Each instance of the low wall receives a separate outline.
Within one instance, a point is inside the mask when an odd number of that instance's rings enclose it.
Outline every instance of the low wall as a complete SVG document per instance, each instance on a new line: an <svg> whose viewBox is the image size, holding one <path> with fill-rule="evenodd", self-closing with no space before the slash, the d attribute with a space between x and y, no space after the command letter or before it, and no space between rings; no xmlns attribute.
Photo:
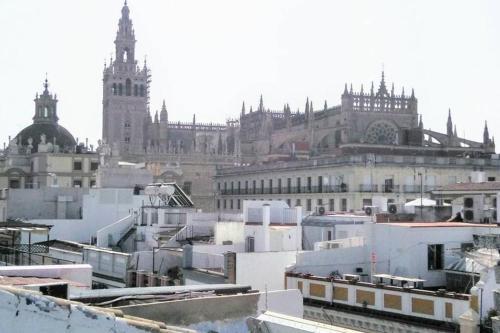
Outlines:
<svg viewBox="0 0 500 333"><path fill-rule="evenodd" d="M457 323L459 316L465 313L470 307L470 295L452 293L440 294L430 291L415 289L408 289L383 285L379 286L369 283L350 283L344 280L337 280L333 281L327 278L310 276L301 278L299 274L287 273L286 280L287 288L301 290L304 298L308 299L335 303L404 315L441 321Z"/></svg>
<svg viewBox="0 0 500 333"><path fill-rule="evenodd" d="M248 333L246 319L250 316L257 316L266 310L277 312L302 318L303 312L301 293L297 290L285 290L265 293L245 294L197 298L177 301L163 302L115 307L127 315L137 316L152 320L165 322L170 325L184 326L200 332L217 332Z"/></svg>

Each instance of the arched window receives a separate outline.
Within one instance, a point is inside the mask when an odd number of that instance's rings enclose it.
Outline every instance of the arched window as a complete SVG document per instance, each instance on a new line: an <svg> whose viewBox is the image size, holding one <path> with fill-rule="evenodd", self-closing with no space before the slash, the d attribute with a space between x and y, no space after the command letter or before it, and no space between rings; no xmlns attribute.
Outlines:
<svg viewBox="0 0 500 333"><path fill-rule="evenodd" d="M123 92L123 88L122 83L119 83L118 86L118 95L119 95L121 96Z"/></svg>
<svg viewBox="0 0 500 333"><path fill-rule="evenodd" d="M144 97L145 93L144 85L140 85L140 96L143 97Z"/></svg>
<svg viewBox="0 0 500 333"><path fill-rule="evenodd" d="M138 96L138 86L136 83L134 86L134 96Z"/></svg>
<svg viewBox="0 0 500 333"><path fill-rule="evenodd" d="M47 118L48 116L48 108L46 105L44 108L44 117Z"/></svg>
<svg viewBox="0 0 500 333"><path fill-rule="evenodd" d="M127 48L125 48L123 54L123 61L126 62L127 62L128 56L128 52L129 52Z"/></svg>
<svg viewBox="0 0 500 333"><path fill-rule="evenodd" d="M116 95L117 93L117 87L116 83L113 83L112 87L112 91L113 95Z"/></svg>
<svg viewBox="0 0 500 333"><path fill-rule="evenodd" d="M126 80L125 87L125 92L126 96L131 96L131 80L127 78Z"/></svg>

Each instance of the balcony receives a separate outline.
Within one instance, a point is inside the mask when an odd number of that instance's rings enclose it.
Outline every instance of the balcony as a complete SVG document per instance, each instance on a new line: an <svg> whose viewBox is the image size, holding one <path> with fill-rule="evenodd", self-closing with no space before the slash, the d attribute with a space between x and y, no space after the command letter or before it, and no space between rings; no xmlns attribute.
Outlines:
<svg viewBox="0 0 500 333"><path fill-rule="evenodd" d="M421 186L419 185L403 185L402 188L402 192L405 193L420 193L421 189Z"/></svg>
<svg viewBox="0 0 500 333"><path fill-rule="evenodd" d="M396 193L400 192L400 187L399 185L389 184L384 184L381 186L383 194L384 193Z"/></svg>
<svg viewBox="0 0 500 333"><path fill-rule="evenodd" d="M359 187L359 192L378 192L378 187L377 185L367 184L360 184Z"/></svg>

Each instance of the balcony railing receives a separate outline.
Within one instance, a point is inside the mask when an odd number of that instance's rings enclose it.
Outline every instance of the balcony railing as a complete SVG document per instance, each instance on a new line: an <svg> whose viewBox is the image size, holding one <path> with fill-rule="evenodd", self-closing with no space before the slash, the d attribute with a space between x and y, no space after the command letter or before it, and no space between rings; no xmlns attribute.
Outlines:
<svg viewBox="0 0 500 333"><path fill-rule="evenodd" d="M352 191L356 191L351 189L348 184L344 183L338 185L306 186L297 187L297 186L278 188L279 187L248 189L220 190L220 195L259 195L263 194L267 195L272 194L300 194L333 193L339 193ZM380 184L382 185L374 184L360 184L357 191L361 192L371 193L375 192L388 193L420 193L421 185L416 185ZM423 190L425 193L436 189L438 186L430 185L424 185Z"/></svg>
<svg viewBox="0 0 500 333"><path fill-rule="evenodd" d="M378 187L377 185L369 184L360 184L359 187L359 192L378 192Z"/></svg>

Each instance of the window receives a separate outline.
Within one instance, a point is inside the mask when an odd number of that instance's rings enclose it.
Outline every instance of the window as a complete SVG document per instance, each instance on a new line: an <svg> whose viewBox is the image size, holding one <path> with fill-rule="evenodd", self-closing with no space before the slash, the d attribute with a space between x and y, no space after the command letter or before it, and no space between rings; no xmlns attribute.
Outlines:
<svg viewBox="0 0 500 333"><path fill-rule="evenodd" d="M259 193L264 194L264 180L261 180L260 187L261 192Z"/></svg>
<svg viewBox="0 0 500 333"><path fill-rule="evenodd" d="M11 179L9 182L9 188L15 189L20 188L20 180L18 179Z"/></svg>
<svg viewBox="0 0 500 333"><path fill-rule="evenodd" d="M78 188L82 187L82 181L80 180L73 180L73 187L77 187Z"/></svg>
<svg viewBox="0 0 500 333"><path fill-rule="evenodd" d="M134 96L138 96L138 86L136 83L134 86Z"/></svg>
<svg viewBox="0 0 500 333"><path fill-rule="evenodd" d="M254 252L255 250L255 241L254 237L247 237L245 243L245 248L246 252Z"/></svg>
<svg viewBox="0 0 500 333"><path fill-rule="evenodd" d="M291 192L291 178L287 178L287 193L290 194Z"/></svg>
<svg viewBox="0 0 500 333"><path fill-rule="evenodd" d="M318 176L318 192L321 193L323 192L323 176Z"/></svg>
<svg viewBox="0 0 500 333"><path fill-rule="evenodd" d="M440 270L444 268L444 245L442 244L430 244L432 245L428 245L428 270Z"/></svg>
<svg viewBox="0 0 500 333"><path fill-rule="evenodd" d="M225 198L223 201L223 208L226 209L227 207L227 202Z"/></svg>
<svg viewBox="0 0 500 333"><path fill-rule="evenodd" d="M329 199L329 211L333 211L332 212L335 210L334 203L334 199L330 198L332 199Z"/></svg>
<svg viewBox="0 0 500 333"><path fill-rule="evenodd" d="M330 230L328 231L327 232L327 241L331 241L333 238L332 231Z"/></svg>
<svg viewBox="0 0 500 333"><path fill-rule="evenodd" d="M237 209L240 210L241 208L241 200L239 199L237 199Z"/></svg>
<svg viewBox="0 0 500 333"><path fill-rule="evenodd" d="M363 208L367 206L372 206L372 199L363 199L362 202L362 206Z"/></svg>
<svg viewBox="0 0 500 333"><path fill-rule="evenodd" d="M97 162L91 162L90 167L91 171L94 171L98 169L99 163Z"/></svg>
<svg viewBox="0 0 500 333"><path fill-rule="evenodd" d="M96 186L96 180L91 180L90 183L90 187L92 188Z"/></svg>
<svg viewBox="0 0 500 333"><path fill-rule="evenodd" d="M231 194L234 194L234 183L235 182L231 181Z"/></svg>
<svg viewBox="0 0 500 333"><path fill-rule="evenodd" d="M246 179L245 184L245 194L249 194L248 191L248 182Z"/></svg>
<svg viewBox="0 0 500 333"><path fill-rule="evenodd" d="M112 93L113 95L117 95L117 87L116 83L113 83L112 88Z"/></svg>
<svg viewBox="0 0 500 333"><path fill-rule="evenodd" d="M271 179L269 179L269 194L273 194L273 180Z"/></svg>
<svg viewBox="0 0 500 333"><path fill-rule="evenodd" d="M281 178L279 179L278 180L278 187L277 191L278 189L278 194L281 194L282 192L282 182Z"/></svg>
<svg viewBox="0 0 500 333"><path fill-rule="evenodd" d="M182 188L185 193L185 194L190 195L191 195L191 189L192 183L189 181L187 181L183 183L183 187Z"/></svg>
<svg viewBox="0 0 500 333"><path fill-rule="evenodd" d="M488 178L488 182L495 181L496 181L496 177L488 177L487 180Z"/></svg>
<svg viewBox="0 0 500 333"><path fill-rule="evenodd" d="M220 203L220 199L217 199L217 209L220 209L220 205L221 207Z"/></svg>
<svg viewBox="0 0 500 333"><path fill-rule="evenodd" d="M120 95L120 97L123 93L123 87L122 83L119 83L118 86L118 95Z"/></svg>
<svg viewBox="0 0 500 333"><path fill-rule="evenodd" d="M256 194L256 180L253 180L252 183L253 188L252 191L253 189L252 193L255 194Z"/></svg>
<svg viewBox="0 0 500 333"><path fill-rule="evenodd" d="M342 198L341 201L341 211L347 211L347 200L346 198Z"/></svg>
<svg viewBox="0 0 500 333"><path fill-rule="evenodd" d="M129 138L128 136L124 138L125 143L128 143L126 144L130 143L130 136Z"/></svg>
<svg viewBox="0 0 500 333"><path fill-rule="evenodd" d="M241 194L241 181L238 181L237 186L237 194Z"/></svg>
<svg viewBox="0 0 500 333"><path fill-rule="evenodd" d="M296 203L295 206L301 206L301 199L296 199Z"/></svg>
<svg viewBox="0 0 500 333"><path fill-rule="evenodd" d="M126 79L125 86L125 92L126 96L131 96L131 89L132 89L131 85L131 81L130 79Z"/></svg>
<svg viewBox="0 0 500 333"><path fill-rule="evenodd" d="M306 202L306 209L307 211L311 211L312 209L312 203L311 199L307 199Z"/></svg>
<svg viewBox="0 0 500 333"><path fill-rule="evenodd" d="M311 177L307 177L307 192L310 193L312 192L312 179Z"/></svg>
<svg viewBox="0 0 500 333"><path fill-rule="evenodd" d="M323 199L317 199L317 204L318 206L322 206L323 204Z"/></svg>
<svg viewBox="0 0 500 333"><path fill-rule="evenodd" d="M301 193L301 179L299 176L296 180L297 188L297 193Z"/></svg>
<svg viewBox="0 0 500 333"><path fill-rule="evenodd" d="M130 128L131 126L129 121L125 121L124 126L126 128Z"/></svg>
<svg viewBox="0 0 500 333"><path fill-rule="evenodd" d="M221 189L221 184L219 181L217 184L217 190L220 191Z"/></svg>
<svg viewBox="0 0 500 333"><path fill-rule="evenodd" d="M230 202L230 208L231 210L234 209L233 204L233 199L231 199Z"/></svg>
<svg viewBox="0 0 500 333"><path fill-rule="evenodd" d="M291 207L291 199L286 199L286 202L289 207Z"/></svg>
<svg viewBox="0 0 500 333"><path fill-rule="evenodd" d="M77 171L81 171L82 169L82 162L80 161L74 161L73 164L73 170Z"/></svg>

